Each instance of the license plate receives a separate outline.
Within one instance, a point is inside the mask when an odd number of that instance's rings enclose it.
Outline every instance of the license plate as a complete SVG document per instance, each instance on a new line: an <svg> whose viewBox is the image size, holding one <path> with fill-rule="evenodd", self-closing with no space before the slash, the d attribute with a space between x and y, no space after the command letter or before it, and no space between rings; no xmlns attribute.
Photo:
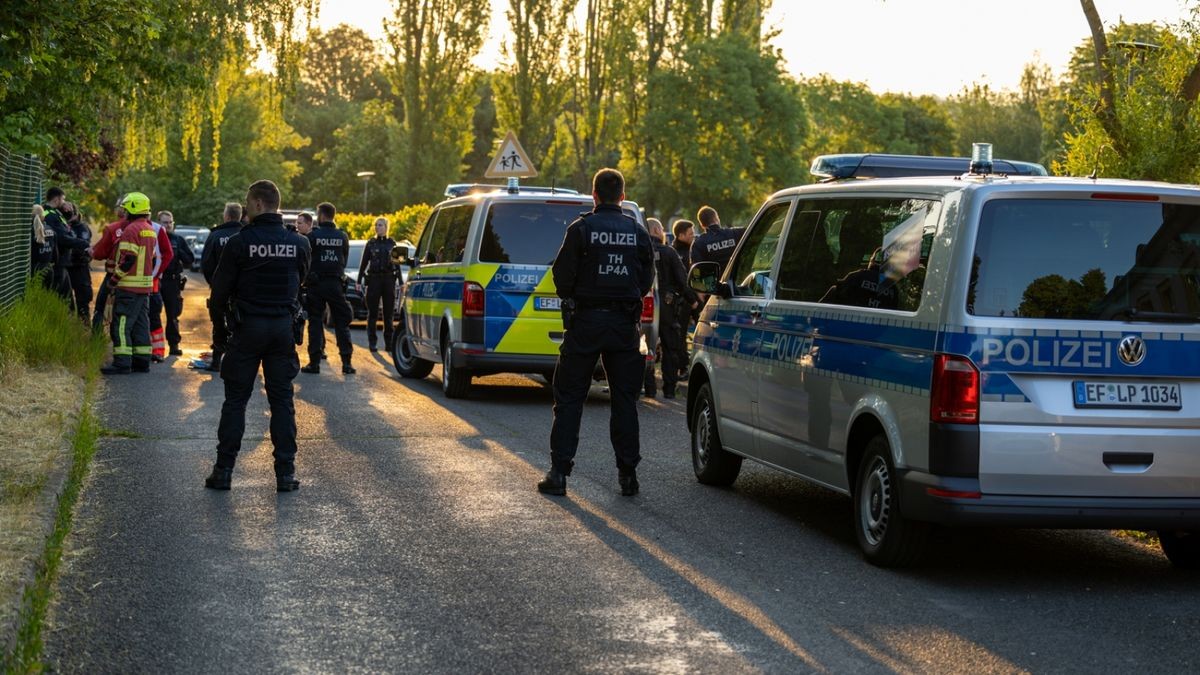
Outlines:
<svg viewBox="0 0 1200 675"><path fill-rule="evenodd" d="M1182 409L1181 386L1175 383L1119 382L1074 381L1073 385L1075 408L1096 408L1178 410Z"/></svg>
<svg viewBox="0 0 1200 675"><path fill-rule="evenodd" d="M555 311L559 311L561 307L561 299L557 297L536 297L534 303L535 310Z"/></svg>

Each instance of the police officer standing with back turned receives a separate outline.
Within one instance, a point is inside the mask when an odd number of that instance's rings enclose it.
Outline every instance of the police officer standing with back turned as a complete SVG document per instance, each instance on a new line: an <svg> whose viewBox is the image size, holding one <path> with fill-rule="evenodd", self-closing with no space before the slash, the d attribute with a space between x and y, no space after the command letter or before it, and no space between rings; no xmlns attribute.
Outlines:
<svg viewBox="0 0 1200 675"><path fill-rule="evenodd" d="M280 194L276 184L262 179L249 187L245 204L251 222L227 242L212 280L212 300L219 306L230 306L230 337L220 371L226 389L218 431L217 460L204 486L227 491L244 432L246 408L261 364L270 408L270 430L278 492L298 490L294 461L297 450L293 382L300 369L292 323L298 308L299 287L310 266L310 247L306 238L288 231L279 212Z"/></svg>
<svg viewBox="0 0 1200 675"><path fill-rule="evenodd" d="M208 301L208 311L212 328L211 358L208 371L219 372L228 337L225 312L226 308L215 303L211 295L211 285L225 245L242 227L242 206L237 203L227 203L224 208L222 224L212 229L204 245L201 255L201 269L206 282L210 284L210 297Z"/></svg>
<svg viewBox="0 0 1200 675"><path fill-rule="evenodd" d="M551 469L537 487L540 492L553 495L566 495L566 477L570 474L577 449L583 408L598 358L602 360L611 390L610 435L616 456L621 495L634 496L639 490L635 469L640 460L640 441L636 404L643 380L644 358L640 352L640 317L643 297L652 289L655 275L653 250L649 235L637 222L623 213L624 177L614 169L601 169L593 179L594 211L583 215L569 226L552 269L556 290L563 303L564 335L553 383L555 402L551 439Z"/></svg>
<svg viewBox="0 0 1200 675"><path fill-rule="evenodd" d="M366 243L357 278L359 286L365 285L365 298L368 310L367 329L369 348L371 352L377 352L376 323L379 317L379 305L382 300L383 307L385 345L388 352L392 351L396 279L395 274L396 270L392 256L397 242L387 236L388 219L380 217L375 222L376 235Z"/></svg>
<svg viewBox="0 0 1200 675"><path fill-rule="evenodd" d="M716 210L709 206L704 206L698 212L697 217L705 231L702 235L696 237L691 247L691 264L707 261L718 263L723 271L728 264L734 251L745 232L745 228L725 228L721 226L719 216Z"/></svg>
<svg viewBox="0 0 1200 675"><path fill-rule="evenodd" d="M302 369L303 373L319 374L324 327L322 322L327 306L331 316L344 374L352 374L356 372L351 363L353 349L348 325L352 318L352 310L346 298L343 278L349 254L349 236L343 231L339 230L334 221L336 210L331 203L321 203L317 207L318 224L308 236L312 251L312 265L306 284L309 339L309 364Z"/></svg>

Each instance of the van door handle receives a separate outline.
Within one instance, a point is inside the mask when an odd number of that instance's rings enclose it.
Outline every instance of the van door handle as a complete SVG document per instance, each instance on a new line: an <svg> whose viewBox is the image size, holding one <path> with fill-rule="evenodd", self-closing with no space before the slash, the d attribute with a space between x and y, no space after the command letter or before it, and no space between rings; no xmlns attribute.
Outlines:
<svg viewBox="0 0 1200 675"><path fill-rule="evenodd" d="M1116 473L1142 473L1148 470L1153 463L1154 459L1153 453L1124 452L1104 452L1101 458L1108 469Z"/></svg>

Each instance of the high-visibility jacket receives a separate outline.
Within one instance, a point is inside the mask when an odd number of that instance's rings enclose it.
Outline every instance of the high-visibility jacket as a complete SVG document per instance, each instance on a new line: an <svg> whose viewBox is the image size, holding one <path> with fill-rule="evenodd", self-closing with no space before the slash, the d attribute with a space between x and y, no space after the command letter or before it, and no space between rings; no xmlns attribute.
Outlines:
<svg viewBox="0 0 1200 675"><path fill-rule="evenodd" d="M105 226L98 242L93 246L92 255L93 259L103 260L105 264L105 272L110 274L114 271L116 263L117 244L124 226L129 222L124 218Z"/></svg>
<svg viewBox="0 0 1200 675"><path fill-rule="evenodd" d="M116 251L116 265L113 274L118 289L139 294L151 294L154 283L154 269L157 252L157 235L149 221L144 217L131 221L122 228Z"/></svg>

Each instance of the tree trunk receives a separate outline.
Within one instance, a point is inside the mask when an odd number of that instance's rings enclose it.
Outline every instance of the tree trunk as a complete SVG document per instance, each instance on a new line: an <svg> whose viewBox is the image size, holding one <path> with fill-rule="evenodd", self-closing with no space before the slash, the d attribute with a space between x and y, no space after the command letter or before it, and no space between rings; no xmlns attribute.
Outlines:
<svg viewBox="0 0 1200 675"><path fill-rule="evenodd" d="M1104 26L1093 0L1080 0L1082 8L1092 33L1097 80L1100 88L1100 99L1096 113L1101 124L1111 140L1114 148L1118 153L1124 155L1125 144L1120 123L1116 113L1115 94L1115 80Z"/></svg>

